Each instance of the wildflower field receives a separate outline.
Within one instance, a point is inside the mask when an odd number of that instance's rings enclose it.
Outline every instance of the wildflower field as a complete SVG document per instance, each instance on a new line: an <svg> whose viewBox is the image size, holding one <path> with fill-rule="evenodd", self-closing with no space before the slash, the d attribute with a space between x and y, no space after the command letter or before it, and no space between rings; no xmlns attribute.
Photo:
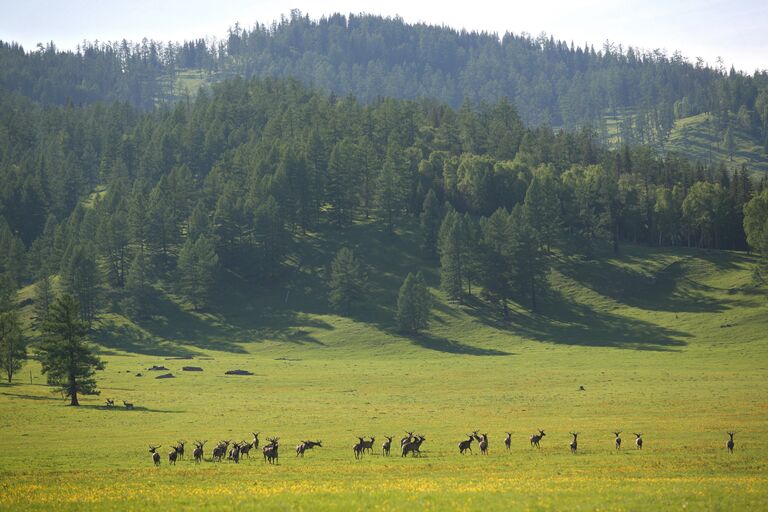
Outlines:
<svg viewBox="0 0 768 512"><path fill-rule="evenodd" d="M370 321L299 311L277 331L229 332L214 323L222 318L203 313L184 323L168 315L165 339L181 340L160 350L118 337L120 318L102 317L101 343L107 367L98 377L102 396L86 398L74 409L48 387L33 360L12 383L0 385L0 510L173 510L177 509L344 510L760 510L768 501L768 305L764 290L750 285L751 258L741 255L694 254L648 287L616 283L613 289L601 279L613 273L647 275L676 261L680 254L636 249L621 258L581 264L577 272L563 266L552 272L549 302L536 314L515 311L510 324L500 323L472 304L463 306L437 301L428 335L406 339ZM253 432L281 438L279 464L265 464L259 450L238 464L209 462L212 444L223 439L250 440ZM381 456L383 435L395 435L395 445L407 430L427 436L420 457ZM457 444L473 429L490 435L490 455L459 454ZM373 453L355 461L351 447L358 436L376 436ZM167 452L177 440L187 440L187 458L169 466ZM296 458L294 447L302 439L322 440L323 446ZM208 439L204 463L193 463L191 442ZM161 466L153 467L147 445L161 444ZM177 378L156 380L152 365L163 365ZM539 450L531 447L528 438L540 428L546 431ZM570 431L580 432L578 453L569 452ZM728 431L736 431L734 454L726 453ZM250 376L228 376L225 371L240 368L255 373ZM644 449L635 449L633 432L643 433ZM613 431L622 431L622 450L615 450ZM512 432L512 450L505 451L503 440L506 431ZM115 399L117 408L103 407L105 397ZM122 408L122 399L136 404L134 411ZM203 372L181 371L187 365L200 366Z"/></svg>

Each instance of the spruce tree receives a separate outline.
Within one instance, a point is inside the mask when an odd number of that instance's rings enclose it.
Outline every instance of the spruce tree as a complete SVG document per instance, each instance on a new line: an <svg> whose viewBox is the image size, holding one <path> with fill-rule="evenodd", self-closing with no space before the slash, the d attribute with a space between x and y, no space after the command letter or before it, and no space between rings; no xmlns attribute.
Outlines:
<svg viewBox="0 0 768 512"><path fill-rule="evenodd" d="M33 324L36 328L40 329L45 321L50 310L51 305L55 299L55 293L53 285L53 280L50 275L44 274L38 281L35 286L34 314L33 319Z"/></svg>
<svg viewBox="0 0 768 512"><path fill-rule="evenodd" d="M461 216L449 206L440 228L439 235L440 270L441 286L450 299L461 301L462 297L463 269L464 264L462 247Z"/></svg>
<svg viewBox="0 0 768 512"><path fill-rule="evenodd" d="M546 166L540 166L534 173L533 178L526 192L524 207L529 222L536 233L541 245L549 252L553 241L557 236L560 226L560 202L558 196L557 183L550 168Z"/></svg>
<svg viewBox="0 0 768 512"><path fill-rule="evenodd" d="M402 285L399 292L397 304L396 320L399 330L403 332L415 334L420 330L428 328L428 320L431 307L431 297L424 281L423 275L419 271L416 275L409 273Z"/></svg>
<svg viewBox="0 0 768 512"><path fill-rule="evenodd" d="M367 284L366 279L359 262L355 257L351 249L344 247L336 255L331 265L330 272L329 289L330 287L329 300L333 307L342 312L349 312L353 306L363 300Z"/></svg>
<svg viewBox="0 0 768 512"><path fill-rule="evenodd" d="M437 256L437 245L440 226L440 210L437 198L434 190L430 189L423 203L420 219L422 234L422 242L421 246L423 253L427 258L432 259Z"/></svg>
<svg viewBox="0 0 768 512"><path fill-rule="evenodd" d="M125 289L128 295L127 301L128 309L132 315L141 316L145 315L151 289L150 290L149 279L147 268L147 262L143 251L138 250L131 262L127 275Z"/></svg>
<svg viewBox="0 0 768 512"><path fill-rule="evenodd" d="M93 244L89 243L82 244L76 243L69 248L65 257L62 270L62 279L65 292L77 299L79 312L83 320L89 323L93 321L95 316L101 279L100 271L96 259L96 252Z"/></svg>
<svg viewBox="0 0 768 512"><path fill-rule="evenodd" d="M4 313L0 313L0 367L7 377L8 383L12 382L13 375L20 370L27 357L26 345L17 311L9 311Z"/></svg>
<svg viewBox="0 0 768 512"><path fill-rule="evenodd" d="M218 259L213 242L210 237L201 235L196 241L188 238L182 248L178 259L179 287L181 293L189 299L195 309L199 309L209 304L210 296L215 280L215 276L218 265Z"/></svg>
<svg viewBox="0 0 768 512"><path fill-rule="evenodd" d="M39 346L39 358L42 368L49 384L59 387L70 400L70 405L79 406L78 395L98 394L95 377L95 371L104 369L105 364L95 353L94 349L86 340L89 325L82 319L76 299L69 295L64 295L54 302L43 327L43 337Z"/></svg>

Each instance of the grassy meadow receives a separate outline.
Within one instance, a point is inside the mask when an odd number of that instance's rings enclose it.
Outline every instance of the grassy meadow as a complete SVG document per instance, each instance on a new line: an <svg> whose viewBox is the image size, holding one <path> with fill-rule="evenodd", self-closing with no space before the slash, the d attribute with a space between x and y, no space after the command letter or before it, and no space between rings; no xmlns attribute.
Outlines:
<svg viewBox="0 0 768 512"><path fill-rule="evenodd" d="M323 267L336 247L333 231L316 233L284 287L259 288L227 276L213 309L198 314L160 289L150 317L136 323L116 313L102 314L94 332L108 366L98 374L102 397L86 397L81 408L71 408L45 385L36 362L30 362L10 385L0 384L0 510L210 509L319 510L379 509L484 510L756 510L768 502L768 302L765 289L752 285L753 257L740 253L624 247L620 257L589 261L558 255L536 314L516 305L508 322L479 300L449 305L439 293L437 268L420 261L414 232L405 231L393 240L370 225L357 224L344 235L369 268L371 300L348 318L333 313L324 299ZM422 267L436 297L430 331L408 339L394 332L392 318L398 285L407 271ZM249 440L253 431L281 437L280 463L271 467L257 453L239 463L192 463L192 440L207 439L206 460L216 440ZM422 458L379 455L384 434L402 437L407 429L426 435ZM490 455L459 455L456 444L473 429L490 434ZM361 436L376 436L374 454L355 460L350 446ZM180 439L187 440L187 459L169 466L167 448ZM293 447L302 439L321 439L324 445L297 459ZM135 403L136 410L102 407L106 397ZM162 466L153 468L147 444L161 444ZM165 365L177 378L157 380L151 365ZM539 428L546 430L540 449L531 448L527 438ZM727 430L737 431L735 454L726 453ZM569 453L570 431L580 431L578 454ZM618 453L614 448L613 430L623 430L624 447ZM645 449L635 450L633 432L644 433ZM225 376L229 369L251 370L253 376ZM502 442L506 431L512 432L512 451L506 452ZM182 372L184 365L201 366L204 372Z"/></svg>

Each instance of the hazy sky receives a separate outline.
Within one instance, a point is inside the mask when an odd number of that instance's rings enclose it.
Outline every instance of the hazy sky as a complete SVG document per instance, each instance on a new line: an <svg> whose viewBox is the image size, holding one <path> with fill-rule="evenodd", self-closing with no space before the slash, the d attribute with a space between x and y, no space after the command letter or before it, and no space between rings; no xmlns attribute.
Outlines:
<svg viewBox="0 0 768 512"><path fill-rule="evenodd" d="M207 36L223 37L228 27L239 21L242 27L250 27L256 22L268 23L296 7L314 19L335 12L399 15L410 23L420 21L502 34L506 31L537 35L543 31L575 44L592 43L597 49L607 38L613 42L648 49L679 50L692 61L700 56L712 65L720 55L727 65L749 72L768 68L768 0L616 0L612 1L582 0L474 0L453 3L443 2L344 0L317 2L295 0L291 2L268 0L201 1L197 0L66 0L0 0L0 40L21 42L27 50L33 49L38 42L54 41L59 48L72 48L82 40L139 40L144 37L165 41L175 41Z"/></svg>

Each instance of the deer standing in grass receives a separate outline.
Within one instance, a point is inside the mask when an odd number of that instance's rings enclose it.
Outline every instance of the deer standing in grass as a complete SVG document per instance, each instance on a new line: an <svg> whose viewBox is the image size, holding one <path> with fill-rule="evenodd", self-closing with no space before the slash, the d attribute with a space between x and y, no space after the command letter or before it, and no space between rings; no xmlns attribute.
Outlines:
<svg viewBox="0 0 768 512"><path fill-rule="evenodd" d="M364 438L362 437L358 437L358 442L352 447L355 458L356 459L362 458L364 452L363 450Z"/></svg>
<svg viewBox="0 0 768 512"><path fill-rule="evenodd" d="M458 445L459 451L463 456L468 449L472 454L471 445L474 440L474 436L470 434L467 440L460 441Z"/></svg>
<svg viewBox="0 0 768 512"><path fill-rule="evenodd" d="M615 446L616 450L620 450L622 441L620 436L621 432L622 431L616 431L618 432L614 432L615 438Z"/></svg>
<svg viewBox="0 0 768 512"><path fill-rule="evenodd" d="M511 434L510 432L506 432L506 436L504 442L506 450L509 451L511 450Z"/></svg>
<svg viewBox="0 0 768 512"><path fill-rule="evenodd" d="M634 433L634 434L636 437L636 442L635 440L636 448L638 449L642 449L643 445L642 433Z"/></svg>
<svg viewBox="0 0 768 512"><path fill-rule="evenodd" d="M272 438L268 438L269 443L262 448L265 461L267 461L271 464L278 463L278 444L279 438L276 437Z"/></svg>
<svg viewBox="0 0 768 512"><path fill-rule="evenodd" d="M149 451L151 454L151 458L155 466L159 466L160 464L160 458L161 460L160 454L155 451L163 445L152 446L154 445L149 445Z"/></svg>
<svg viewBox="0 0 768 512"><path fill-rule="evenodd" d="M375 442L375 437L371 436L370 440L366 441L364 439L362 449L363 451L368 450L371 454L372 452L372 448Z"/></svg>
<svg viewBox="0 0 768 512"><path fill-rule="evenodd" d="M577 447L578 445L577 440L578 432L569 432L571 433L569 434L573 436L573 439L570 444L570 448L571 452L575 454L577 451Z"/></svg>
<svg viewBox="0 0 768 512"><path fill-rule="evenodd" d="M542 438L546 435L544 431L540 429L539 430L539 434L535 434L530 437L530 443L533 448L534 446L540 449L540 442Z"/></svg>
<svg viewBox="0 0 768 512"><path fill-rule="evenodd" d="M203 458L203 449L204 445L207 441L194 441L195 448L193 452L193 456L196 463L200 463Z"/></svg>
<svg viewBox="0 0 768 512"><path fill-rule="evenodd" d="M177 455L179 460L183 460L184 458L184 449L186 442L187 441L178 441L178 445L176 447Z"/></svg>
<svg viewBox="0 0 768 512"><path fill-rule="evenodd" d="M728 452L732 454L733 452L734 446L734 442L733 437L735 434L735 432L726 432L729 436L729 440L727 442L727 448Z"/></svg>
<svg viewBox="0 0 768 512"><path fill-rule="evenodd" d="M391 446L392 441L394 436L384 436L386 440L382 443L382 455L387 457L390 456Z"/></svg>
<svg viewBox="0 0 768 512"><path fill-rule="evenodd" d="M482 455L488 455L488 447L489 443L488 439L488 435L489 434L485 433L481 435L481 440L479 443L480 450Z"/></svg>

